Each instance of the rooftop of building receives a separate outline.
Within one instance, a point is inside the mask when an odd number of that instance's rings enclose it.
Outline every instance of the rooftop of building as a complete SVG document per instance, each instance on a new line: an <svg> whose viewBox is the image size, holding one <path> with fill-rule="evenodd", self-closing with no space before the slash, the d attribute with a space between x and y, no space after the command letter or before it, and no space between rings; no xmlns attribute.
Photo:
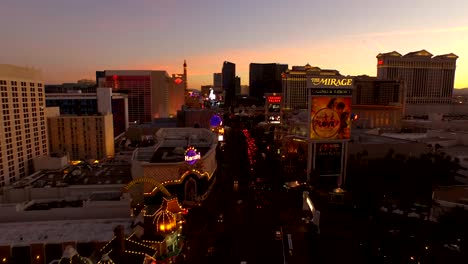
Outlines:
<svg viewBox="0 0 468 264"><path fill-rule="evenodd" d="M154 74L162 74L166 76L166 77L170 77L166 70L162 70L105 70L105 75L114 77L114 75L119 76L150 76Z"/></svg>
<svg viewBox="0 0 468 264"><path fill-rule="evenodd" d="M154 146L146 148L139 148L135 153L135 159L142 161L162 163L169 162L180 162L184 161L185 151L188 147L194 147L202 155L217 145L217 136L213 134L210 130L202 128L160 128L156 133L156 140L157 144Z"/></svg>
<svg viewBox="0 0 468 264"><path fill-rule="evenodd" d="M152 163L157 163L178 162L183 162L185 159L185 149L181 147L160 147L156 149L156 150L153 154L150 161ZM211 148L209 147L197 147L196 149L200 154L202 156L206 154Z"/></svg>
<svg viewBox="0 0 468 264"><path fill-rule="evenodd" d="M422 50L410 52L404 55L400 54L399 52L395 51L384 53L379 53L376 58L392 56L393 57L411 58L415 58L440 59L456 59L459 57L458 56L452 53L451 53L440 55L435 56L423 48Z"/></svg>
<svg viewBox="0 0 468 264"><path fill-rule="evenodd" d="M71 220L34 222L34 225L29 222L0 223L0 245L27 246L34 243L46 243L50 244L73 241L80 242L100 242L109 241L114 237L113 230L115 226L122 225L126 229L126 233L132 233L131 225L132 221L130 218L116 218L114 219Z"/></svg>
<svg viewBox="0 0 468 264"><path fill-rule="evenodd" d="M116 161L114 162L105 162L102 164L99 163L81 162L75 165L70 165L62 170L48 170L37 172L30 176L23 178L11 186L14 188L22 188L29 187L36 188L63 187L73 185L111 184L126 184L132 180L131 173L131 166L129 163Z"/></svg>
<svg viewBox="0 0 468 264"><path fill-rule="evenodd" d="M371 82L386 83L390 83L401 82L398 80L391 80L379 79L375 76L361 75L357 75L359 76L354 76L354 81L367 81Z"/></svg>
<svg viewBox="0 0 468 264"><path fill-rule="evenodd" d="M91 98L97 99L97 93L95 89L93 90L88 89L86 90L76 89L72 89L70 90L64 90L60 91L60 90L46 92L46 100L53 99L58 99L74 97L79 97L79 99L82 99L82 97ZM121 89L116 92L113 91L111 95L112 97L127 96L127 92ZM100 87L96 89L110 89L112 88L108 88Z"/></svg>
<svg viewBox="0 0 468 264"><path fill-rule="evenodd" d="M381 133L376 129L352 129L351 137L355 143L368 144L401 144L415 142L414 139L415 138L402 136L393 136L393 134L398 135L398 133ZM419 137L423 137L420 134Z"/></svg>
<svg viewBox="0 0 468 264"><path fill-rule="evenodd" d="M292 66L292 68L285 71L285 73L292 74L306 74L304 73L321 75L340 76L341 75L338 70L330 69L322 69L316 66L312 66L309 64L304 65L306 66Z"/></svg>

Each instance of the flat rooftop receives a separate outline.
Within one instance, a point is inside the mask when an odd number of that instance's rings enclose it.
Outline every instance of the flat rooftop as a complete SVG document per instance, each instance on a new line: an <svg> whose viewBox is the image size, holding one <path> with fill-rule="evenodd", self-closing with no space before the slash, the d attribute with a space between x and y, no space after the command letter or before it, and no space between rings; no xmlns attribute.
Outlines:
<svg viewBox="0 0 468 264"><path fill-rule="evenodd" d="M134 159L153 163L174 163L183 162L185 159L185 152L188 147L194 147L202 156L207 153L210 149L215 148L217 144L217 135L207 129L201 128L160 128L156 134L156 141L158 142L155 146L142 148L137 149L134 154Z"/></svg>
<svg viewBox="0 0 468 264"><path fill-rule="evenodd" d="M45 170L22 179L14 184L13 183L13 188L23 188L29 186L35 188L62 187L73 185L83 185L106 184L124 184L128 183L132 180L131 173L131 164L124 162L115 162L111 163L107 163L100 165L92 165L83 163L76 165L71 165L62 170Z"/></svg>
<svg viewBox="0 0 468 264"><path fill-rule="evenodd" d="M369 132L372 130L362 129L353 129L351 133L351 139L355 139L355 143L368 144L397 144L414 142L415 141L411 137L407 138L398 134L399 133L384 133L380 135L370 134ZM395 135L400 135L398 136L393 136ZM357 137L359 141L356 140Z"/></svg>
<svg viewBox="0 0 468 264"><path fill-rule="evenodd" d="M132 233L131 226L132 218L119 218L117 219L103 219L81 220L52 221L36 222L32 225L30 222L16 223L0 223L0 245L25 246L34 243L57 243L73 241L80 242L98 242L109 241L114 237L113 229L119 225L124 225L126 235Z"/></svg>
<svg viewBox="0 0 468 264"><path fill-rule="evenodd" d="M181 162L185 161L185 150L179 147L159 147L154 153L150 161L152 163L158 163L177 162ZM206 147L200 147L196 148L197 152L200 152L201 156L203 156L212 148Z"/></svg>

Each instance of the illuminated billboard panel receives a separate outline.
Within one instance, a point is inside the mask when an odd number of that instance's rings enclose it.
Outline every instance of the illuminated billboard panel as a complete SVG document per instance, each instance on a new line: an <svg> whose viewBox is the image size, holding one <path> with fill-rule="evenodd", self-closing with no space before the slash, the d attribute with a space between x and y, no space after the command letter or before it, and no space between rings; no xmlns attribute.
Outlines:
<svg viewBox="0 0 468 264"><path fill-rule="evenodd" d="M269 94L268 93L264 95L266 99L265 108L266 114L265 112L266 117L266 121L269 123L281 123L281 106L282 98L281 94L275 94L277 93Z"/></svg>
<svg viewBox="0 0 468 264"><path fill-rule="evenodd" d="M350 139L350 119L352 98L348 96L344 97L340 96L326 95L316 95L312 94L310 101L310 139L315 140L330 140L339 139L346 140Z"/></svg>
<svg viewBox="0 0 468 264"><path fill-rule="evenodd" d="M337 176L341 174L343 144L341 141L336 143L316 143L315 164L315 168L319 175L324 176Z"/></svg>

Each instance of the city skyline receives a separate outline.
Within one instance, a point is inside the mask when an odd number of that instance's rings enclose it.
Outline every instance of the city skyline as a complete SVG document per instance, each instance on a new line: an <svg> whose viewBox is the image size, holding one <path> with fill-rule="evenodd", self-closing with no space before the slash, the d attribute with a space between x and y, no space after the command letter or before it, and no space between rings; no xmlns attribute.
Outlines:
<svg viewBox="0 0 468 264"><path fill-rule="evenodd" d="M0 3L0 23L11 26L1 28L0 33L3 37L0 59L2 63L33 67L42 70L45 84L75 82L80 79L94 79L95 71L107 69L118 70L165 70L170 74L182 72L184 59L188 60L188 87L199 89L201 85L208 85L213 83L213 73L221 71L223 61L230 61L236 64L236 73L241 79L243 84L249 84L249 63L283 63L292 66L309 64L325 69L336 69L345 75L376 75L377 54L396 50L402 54L424 49L435 55L454 53L459 56L455 80L455 88L468 88L468 51L464 47L468 46L468 19L464 14L468 4L460 0L447 1L443 8L438 1L395 1L390 5L377 1L364 0L351 3L341 0L318 3L302 0L295 1L293 5L283 1L240 1L236 2L207 0L195 1L172 0L102 1L68 1L46 0L40 2L29 0L12 1L7 0Z"/></svg>

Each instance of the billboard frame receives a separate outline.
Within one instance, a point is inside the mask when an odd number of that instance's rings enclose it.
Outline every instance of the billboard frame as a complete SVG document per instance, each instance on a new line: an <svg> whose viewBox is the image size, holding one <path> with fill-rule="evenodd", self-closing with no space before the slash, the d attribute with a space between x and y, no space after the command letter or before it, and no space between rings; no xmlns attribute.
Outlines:
<svg viewBox="0 0 468 264"><path fill-rule="evenodd" d="M341 144L341 165L339 174L335 174L319 175L319 177L337 177L337 184L339 188L344 182L346 175L348 144L351 138L351 127L349 127L350 131L350 137L343 139L315 139L311 138L312 128L312 99L315 97L327 97L331 98L336 97L347 97L352 98L349 107L352 105L353 81L352 77L338 76L333 77L321 76L318 78L341 80L341 82L337 81L334 83L344 83L345 85L323 85L318 85L311 80L318 77L307 76L307 85L308 91L307 95L308 99L308 125L307 129L308 133L309 149L309 159L307 167L308 175L310 176L312 171L317 169L317 144L324 143L331 143L329 144L337 143Z"/></svg>

